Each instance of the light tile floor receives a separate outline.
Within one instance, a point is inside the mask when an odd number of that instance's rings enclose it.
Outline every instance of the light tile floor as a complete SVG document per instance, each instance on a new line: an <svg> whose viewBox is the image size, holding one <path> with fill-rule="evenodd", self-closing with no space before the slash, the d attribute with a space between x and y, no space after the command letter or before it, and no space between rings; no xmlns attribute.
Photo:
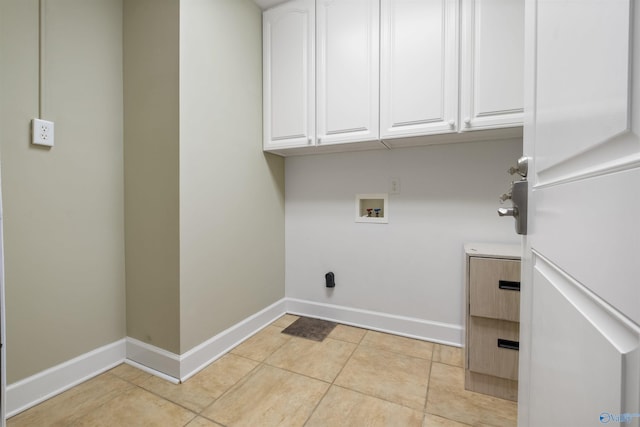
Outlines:
<svg viewBox="0 0 640 427"><path fill-rule="evenodd" d="M74 426L177 426L200 427L225 426L350 426L428 427L435 426L516 426L516 403L464 390L464 377L461 349L348 326L340 325L321 343L285 335L280 332L298 318L292 315L285 315L182 384L175 385L125 364L119 366L12 418L7 423L9 427Z"/></svg>

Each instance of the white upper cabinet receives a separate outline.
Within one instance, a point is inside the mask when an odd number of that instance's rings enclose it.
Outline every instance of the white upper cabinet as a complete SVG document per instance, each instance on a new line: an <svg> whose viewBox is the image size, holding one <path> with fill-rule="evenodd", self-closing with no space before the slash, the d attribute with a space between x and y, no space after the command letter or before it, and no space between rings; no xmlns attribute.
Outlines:
<svg viewBox="0 0 640 427"><path fill-rule="evenodd" d="M461 131L518 126L523 126L523 83L524 63L523 57L524 35L524 0L462 0L461 87Z"/></svg>
<svg viewBox="0 0 640 427"><path fill-rule="evenodd" d="M322 145L375 140L379 138L379 2L375 0L317 0L317 74L316 78L317 90L317 144Z"/></svg>
<svg viewBox="0 0 640 427"><path fill-rule="evenodd" d="M458 109L458 0L381 0L380 137L386 138L448 133L457 131Z"/></svg>
<svg viewBox="0 0 640 427"><path fill-rule="evenodd" d="M295 0L275 8L265 11L263 15L263 57L264 149L300 147L315 144L315 0Z"/></svg>
<svg viewBox="0 0 640 427"><path fill-rule="evenodd" d="M293 0L263 12L264 120L264 150L285 155L418 145L479 139L521 136L523 117L523 90L524 0ZM469 131L484 130L481 135Z"/></svg>

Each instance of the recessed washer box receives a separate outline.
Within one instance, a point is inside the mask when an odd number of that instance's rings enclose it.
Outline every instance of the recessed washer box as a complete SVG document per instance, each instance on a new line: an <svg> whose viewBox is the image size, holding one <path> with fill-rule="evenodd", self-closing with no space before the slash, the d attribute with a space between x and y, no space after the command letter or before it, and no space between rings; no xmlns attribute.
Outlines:
<svg viewBox="0 0 640 427"><path fill-rule="evenodd" d="M388 193L378 193L376 194L356 194L355 203L355 222L364 223L388 223L389 210L388 209Z"/></svg>

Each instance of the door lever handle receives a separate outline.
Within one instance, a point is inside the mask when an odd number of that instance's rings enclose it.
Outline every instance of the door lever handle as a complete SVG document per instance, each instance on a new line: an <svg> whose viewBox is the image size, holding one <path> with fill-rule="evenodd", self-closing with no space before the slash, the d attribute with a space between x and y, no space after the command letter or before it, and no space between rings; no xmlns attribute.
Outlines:
<svg viewBox="0 0 640 427"><path fill-rule="evenodd" d="M514 207L510 207L512 208L498 208L497 212L500 217L509 216L517 217L518 215L518 209Z"/></svg>
<svg viewBox="0 0 640 427"><path fill-rule="evenodd" d="M515 227L517 233L523 235L527 234L527 211L528 183L526 180L523 180L512 183L511 199L514 207L506 207L498 208L497 212L500 217L510 216L515 218Z"/></svg>

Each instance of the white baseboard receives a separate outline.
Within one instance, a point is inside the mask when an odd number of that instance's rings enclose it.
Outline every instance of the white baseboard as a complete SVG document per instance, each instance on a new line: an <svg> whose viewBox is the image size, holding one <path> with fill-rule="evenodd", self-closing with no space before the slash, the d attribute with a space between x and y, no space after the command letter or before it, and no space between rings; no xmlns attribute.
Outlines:
<svg viewBox="0 0 640 427"><path fill-rule="evenodd" d="M286 299L284 298L229 328L190 350L180 356L180 377L181 381L185 381L208 365L222 356L230 350L256 333L286 313Z"/></svg>
<svg viewBox="0 0 640 427"><path fill-rule="evenodd" d="M129 337L97 349L8 386L6 392L6 416L11 417L82 382L125 362L172 382L177 383L186 380L242 342L286 313L314 317L393 334L456 346L461 346L463 341L463 328L459 325L449 324L358 309L290 298L284 298L229 328L183 354L178 355Z"/></svg>
<svg viewBox="0 0 640 427"><path fill-rule="evenodd" d="M125 338L89 352L56 366L7 386L6 391L6 416L10 417L27 409L64 391L120 364L125 360L126 349Z"/></svg>
<svg viewBox="0 0 640 427"><path fill-rule="evenodd" d="M180 384L180 379L165 374L159 371L150 368L144 365L138 363L130 359L127 359L123 362L126 364L146 372L163 379L174 384Z"/></svg>
<svg viewBox="0 0 640 427"><path fill-rule="evenodd" d="M324 319L336 322L407 337L430 341L453 346L461 347L463 342L463 327L459 325L425 320L341 306L327 304L291 298L286 298L286 309L288 313Z"/></svg>
<svg viewBox="0 0 640 427"><path fill-rule="evenodd" d="M282 299L181 355L176 354L129 337L99 348L10 385L6 388L6 418L15 415L124 362L174 383L184 381L275 320L286 312L286 300Z"/></svg>
<svg viewBox="0 0 640 427"><path fill-rule="evenodd" d="M181 355L175 354L132 338L127 338L127 359L137 364L133 366L146 367L147 371L173 382L183 382L195 374L239 344L281 316L286 313L286 300L282 299L209 339Z"/></svg>
<svg viewBox="0 0 640 427"><path fill-rule="evenodd" d="M126 355L127 359L147 368L146 370L151 373L169 380L174 383L178 383L180 378L180 356L176 354L158 347L148 344L131 337L126 337ZM165 378L167 376L171 378Z"/></svg>

